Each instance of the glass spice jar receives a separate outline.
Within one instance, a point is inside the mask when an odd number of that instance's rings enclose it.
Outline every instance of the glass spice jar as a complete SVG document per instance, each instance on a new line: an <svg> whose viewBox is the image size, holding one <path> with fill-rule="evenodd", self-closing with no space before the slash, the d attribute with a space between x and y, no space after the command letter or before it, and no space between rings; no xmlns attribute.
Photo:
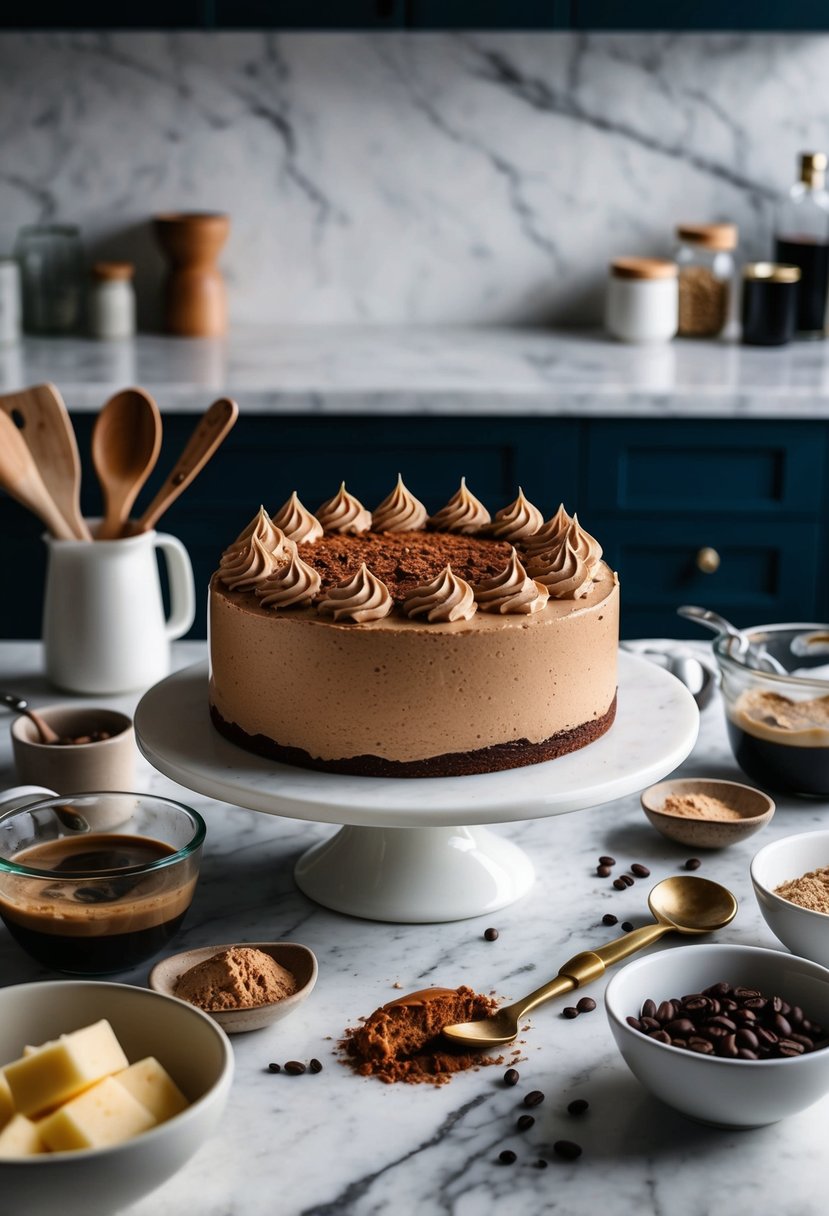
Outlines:
<svg viewBox="0 0 829 1216"><path fill-rule="evenodd" d="M692 337L715 337L722 333L731 318L734 294L735 264L734 252L737 246L738 232L736 225L729 223L700 224L684 224L677 227L676 234L679 243L676 253L676 259L679 269L679 306L678 335Z"/></svg>

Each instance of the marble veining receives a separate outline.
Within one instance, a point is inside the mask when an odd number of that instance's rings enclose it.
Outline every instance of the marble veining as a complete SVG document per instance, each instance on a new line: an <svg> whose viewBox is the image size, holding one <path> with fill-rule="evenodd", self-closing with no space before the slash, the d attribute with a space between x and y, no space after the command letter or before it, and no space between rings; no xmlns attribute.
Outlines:
<svg viewBox="0 0 829 1216"><path fill-rule="evenodd" d="M142 321L156 320L162 264L147 223L151 213L175 209L225 209L234 226L222 261L229 281L232 315L236 322L594 324L600 316L605 264L615 254L671 252L675 223L730 219L740 224L744 257L769 255L771 201L791 185L798 151L824 145L829 103L819 87L829 64L829 36L810 34L592 34L489 31L457 33L3 33L0 39L0 245L9 247L22 223L78 221L91 255L135 259Z"/></svg>
<svg viewBox="0 0 829 1216"><path fill-rule="evenodd" d="M317 908L296 891L290 871L299 853L332 829L233 808L187 792L140 762L138 785L183 799L206 815L208 834L201 879L189 917L173 945L175 950L228 940L295 939L312 947L320 961L319 985L300 1013L264 1031L233 1039L238 1071L222 1130L165 1186L131 1210L137 1216L274 1216L472 1216L566 1214L713 1216L725 1207L736 1216L767 1210L818 1216L825 1211L823 1157L829 1099L780 1124L748 1132L720 1131L695 1125L650 1098L630 1074L616 1051L601 1008L572 1022L559 1017L560 1002L537 1011L522 1041L521 1083L514 1090L503 1087L500 1067L461 1075L441 1089L385 1085L350 1075L330 1054L342 1030L402 989L462 981L512 1000L548 978L567 957L614 934L599 921L606 910L644 924L647 888L682 865L688 851L653 832L633 795L601 808L498 828L531 854L538 879L528 897L493 917L436 926L385 925L355 920ZM829 823L827 802L779 799L777 814L761 835L721 852L705 852L701 872L733 888L741 909L721 940L781 948L762 921L751 891L748 866L755 849L773 838ZM699 740L682 773L741 779L727 746L720 701L703 710ZM0 681L41 705L57 699L41 675L41 650L33 643L3 643L0 647ZM623 866L637 859L651 867L652 877L621 893L594 875L596 857L610 851ZM0 930L0 973L4 984L47 978ZM560 1137L582 1143L584 1156L573 1165L553 1159L545 1171L531 1166ZM324 1072L296 1078L266 1072L269 1060L321 1058ZM522 1095L537 1087L547 1095L528 1134L514 1130ZM0 784L13 784L8 735L0 736ZM202 643L178 643L176 665L188 665L203 656ZM568 1101L587 1097L591 1111L578 1122L565 1113ZM514 1167L499 1166L496 1155L507 1146L520 1155ZM146 983L146 967L120 976L125 982ZM495 943L484 942L483 929L494 922L501 932ZM711 650L701 642L689 647L704 658ZM111 701L129 709L135 697Z"/></svg>

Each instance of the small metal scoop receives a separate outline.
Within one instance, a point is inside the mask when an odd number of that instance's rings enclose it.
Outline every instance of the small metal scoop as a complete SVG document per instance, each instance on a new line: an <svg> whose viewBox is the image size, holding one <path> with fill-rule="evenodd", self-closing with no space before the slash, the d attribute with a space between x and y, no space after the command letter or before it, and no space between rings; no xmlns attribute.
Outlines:
<svg viewBox="0 0 829 1216"><path fill-rule="evenodd" d="M0 692L0 704L28 717L34 725L40 737L40 741L44 744L56 744L59 740L59 736L45 721L37 712L30 708L26 700L14 694Z"/></svg>
<svg viewBox="0 0 829 1216"><path fill-rule="evenodd" d="M502 1007L491 1017L444 1027L442 1034L453 1042L488 1047L502 1045L517 1037L521 1020L532 1010L554 997L581 987L600 977L607 967L653 944L668 932L696 935L712 932L729 924L738 910L737 900L730 891L715 882L689 875L666 878L651 890L648 903L656 922L638 928L603 946L576 955L563 965L554 979L513 1004Z"/></svg>
<svg viewBox="0 0 829 1216"><path fill-rule="evenodd" d="M692 620L721 636L725 636L731 639L733 653L744 662L747 667L760 671L771 672L785 676L789 674L786 668L763 647L757 647L752 644L750 638L717 613L696 606L684 605L677 608L677 614L684 618Z"/></svg>

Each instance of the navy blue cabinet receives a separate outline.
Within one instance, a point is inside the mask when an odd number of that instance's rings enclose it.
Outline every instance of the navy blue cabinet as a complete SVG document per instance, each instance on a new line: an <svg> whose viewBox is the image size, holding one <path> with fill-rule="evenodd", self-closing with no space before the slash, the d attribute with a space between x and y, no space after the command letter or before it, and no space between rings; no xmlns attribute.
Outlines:
<svg viewBox="0 0 829 1216"><path fill-rule="evenodd" d="M665 30L688 31L747 30L751 31L810 30L824 30L829 27L829 9L824 0L793 0L783 5L776 0L733 0L729 3L719 3L715 0L673 0L669 5L662 0L633 0L623 5L617 0L570 0L570 23L573 28L587 30L637 30L646 31Z"/></svg>
<svg viewBox="0 0 829 1216"><path fill-rule="evenodd" d="M206 0L207 24L223 29L312 29L316 28L335 29L379 29L401 27L405 24L406 10L405 0L317 0L316 4L305 0Z"/></svg>

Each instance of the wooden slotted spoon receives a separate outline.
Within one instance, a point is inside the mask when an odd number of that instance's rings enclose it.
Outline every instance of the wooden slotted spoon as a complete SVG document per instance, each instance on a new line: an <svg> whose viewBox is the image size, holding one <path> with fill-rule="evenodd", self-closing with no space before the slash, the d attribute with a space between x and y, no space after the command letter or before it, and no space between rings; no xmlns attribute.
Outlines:
<svg viewBox="0 0 829 1216"><path fill-rule="evenodd" d="M57 506L41 476L34 458L20 431L10 416L0 410L0 485L6 492L39 517L55 538L66 540L78 540L77 536Z"/></svg>

